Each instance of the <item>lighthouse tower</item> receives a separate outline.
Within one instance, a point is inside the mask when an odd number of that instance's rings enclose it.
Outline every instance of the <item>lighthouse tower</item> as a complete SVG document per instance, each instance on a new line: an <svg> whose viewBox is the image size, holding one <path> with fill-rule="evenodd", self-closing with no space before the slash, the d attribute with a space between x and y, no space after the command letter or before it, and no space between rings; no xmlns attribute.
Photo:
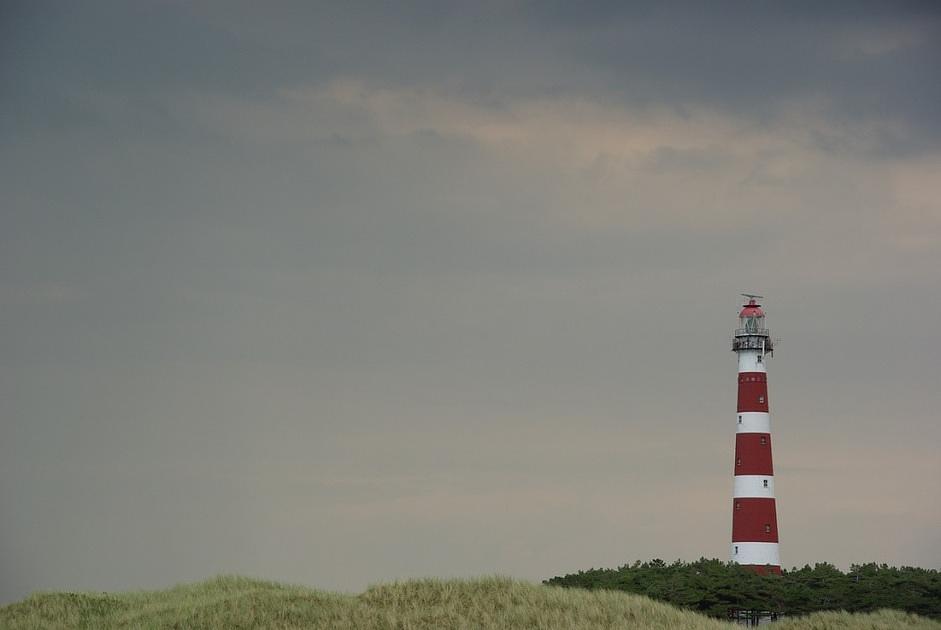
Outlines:
<svg viewBox="0 0 941 630"><path fill-rule="evenodd" d="M732 347L738 358L738 396L735 451L731 561L749 567L762 574L769 573L781 574L775 501L766 360L774 350L769 331L765 325L765 315L757 300L762 296L743 294L747 301L739 314L740 326L734 332Z"/></svg>

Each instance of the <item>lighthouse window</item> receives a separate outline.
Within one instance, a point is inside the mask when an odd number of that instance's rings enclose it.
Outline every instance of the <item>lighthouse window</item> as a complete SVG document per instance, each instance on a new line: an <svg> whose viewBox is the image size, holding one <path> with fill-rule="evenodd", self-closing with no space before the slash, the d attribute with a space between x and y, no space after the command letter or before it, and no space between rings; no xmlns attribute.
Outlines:
<svg viewBox="0 0 941 630"><path fill-rule="evenodd" d="M757 363L762 363L762 357L763 356L759 355L757 357Z"/></svg>
<svg viewBox="0 0 941 630"><path fill-rule="evenodd" d="M769 483L767 479L763 480L763 486L764 488L768 488L769 487Z"/></svg>
<svg viewBox="0 0 941 630"><path fill-rule="evenodd" d="M742 422L742 417L740 414L738 417L738 423L741 424Z"/></svg>
<svg viewBox="0 0 941 630"><path fill-rule="evenodd" d="M739 548L740 547L736 546L734 548L734 553L737 554L738 554L739 550Z"/></svg>
<svg viewBox="0 0 941 630"><path fill-rule="evenodd" d="M764 396L759 396L759 403L764 403L765 401L765 400Z"/></svg>
<svg viewBox="0 0 941 630"><path fill-rule="evenodd" d="M771 533L771 525L769 524L765 524L764 529L766 534L767 533Z"/></svg>
<svg viewBox="0 0 941 630"><path fill-rule="evenodd" d="M742 465L742 461L741 458L737 458L736 461L736 466L740 466Z"/></svg>
<svg viewBox="0 0 941 630"><path fill-rule="evenodd" d="M762 445L766 445L767 443L767 439L765 436L761 436L760 440L760 444Z"/></svg>
<svg viewBox="0 0 941 630"><path fill-rule="evenodd" d="M736 510L741 510L742 507L740 502L736 502L735 507Z"/></svg>

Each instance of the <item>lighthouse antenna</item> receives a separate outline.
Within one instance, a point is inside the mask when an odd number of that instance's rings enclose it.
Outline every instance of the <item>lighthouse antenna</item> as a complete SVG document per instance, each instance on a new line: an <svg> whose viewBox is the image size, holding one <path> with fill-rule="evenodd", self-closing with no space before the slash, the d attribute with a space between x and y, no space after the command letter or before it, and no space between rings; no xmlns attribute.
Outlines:
<svg viewBox="0 0 941 630"><path fill-rule="evenodd" d="M755 294L743 293L741 293L742 296L751 299L763 299L763 296Z"/></svg>

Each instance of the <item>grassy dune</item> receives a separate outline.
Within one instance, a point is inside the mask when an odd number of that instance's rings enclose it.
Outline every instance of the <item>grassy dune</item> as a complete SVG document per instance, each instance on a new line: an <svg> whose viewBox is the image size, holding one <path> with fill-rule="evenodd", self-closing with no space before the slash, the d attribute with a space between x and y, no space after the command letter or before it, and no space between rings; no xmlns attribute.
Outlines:
<svg viewBox="0 0 941 630"><path fill-rule="evenodd" d="M531 584L503 578L464 580L418 580L376 585L360 595L340 595L305 588L236 577L221 577L203 583L154 592L110 593L50 593L33 595L20 602L0 608L0 628L217 628L308 628L346 630L411 630L454 629L505 630L665 629L730 630L734 626L635 595L609 591L584 591ZM865 615L826 612L775 624L775 630L849 629L856 630L895 630L899 628L941 630L940 623L891 610Z"/></svg>

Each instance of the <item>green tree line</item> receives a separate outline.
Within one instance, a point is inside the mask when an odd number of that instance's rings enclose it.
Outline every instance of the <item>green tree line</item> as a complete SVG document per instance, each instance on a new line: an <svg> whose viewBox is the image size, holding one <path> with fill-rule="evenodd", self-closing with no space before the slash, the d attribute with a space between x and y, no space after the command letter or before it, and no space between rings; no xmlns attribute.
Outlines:
<svg viewBox="0 0 941 630"><path fill-rule="evenodd" d="M592 569L545 580L546 584L573 588L619 590L639 594L724 619L733 608L772 611L790 615L800 615L823 610L844 610L852 612L867 612L885 608L897 609L937 619L941 618L941 574L938 570L912 567L895 567L873 563L853 565L846 574L828 562L783 571L782 575L761 576L739 565L701 557L698 561L688 563L677 560L670 565L659 559L622 566L616 569Z"/></svg>

